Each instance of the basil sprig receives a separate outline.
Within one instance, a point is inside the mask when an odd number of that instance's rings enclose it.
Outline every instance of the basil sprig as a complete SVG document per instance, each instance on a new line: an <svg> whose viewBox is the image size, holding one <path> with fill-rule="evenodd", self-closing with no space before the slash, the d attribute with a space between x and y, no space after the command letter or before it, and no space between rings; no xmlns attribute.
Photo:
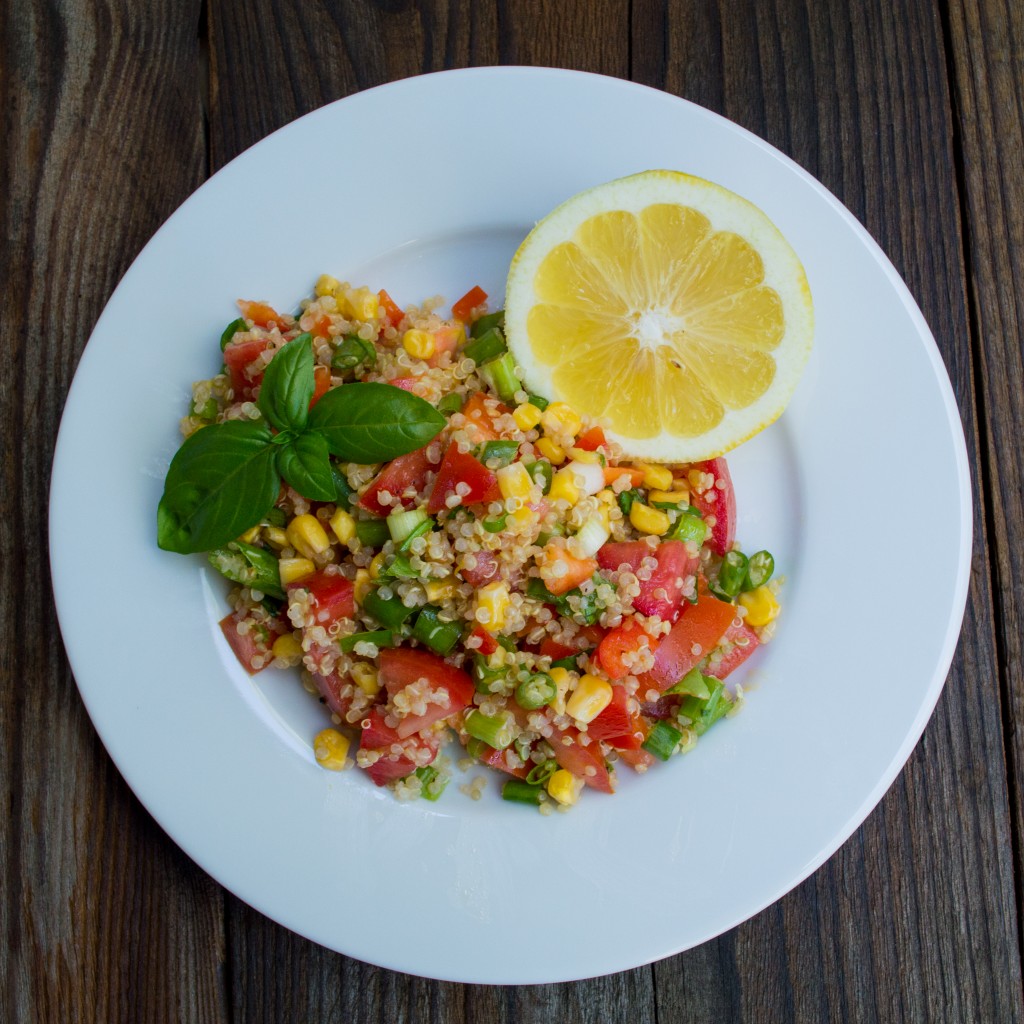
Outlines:
<svg viewBox="0 0 1024 1024"><path fill-rule="evenodd" d="M336 501L337 489L329 455L344 461L369 464L387 461L427 445L447 422L427 401L394 386L376 383L351 383L330 390L309 410L314 390L314 361L309 334L302 334L281 348L266 368L257 404L263 420L233 420L203 427L185 441L170 463L157 516L158 545L163 549L183 553L206 551L225 545L265 518L279 496L282 478L299 493L312 501Z"/></svg>

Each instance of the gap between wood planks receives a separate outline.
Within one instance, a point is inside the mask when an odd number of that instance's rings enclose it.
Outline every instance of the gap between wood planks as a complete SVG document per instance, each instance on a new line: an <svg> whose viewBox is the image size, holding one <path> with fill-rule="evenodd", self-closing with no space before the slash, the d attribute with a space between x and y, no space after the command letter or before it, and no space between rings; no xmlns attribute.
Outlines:
<svg viewBox="0 0 1024 1024"><path fill-rule="evenodd" d="M954 43L950 12L947 4L938 4L951 102L951 138L958 203L972 369L979 450L980 500L986 536L996 538L996 526L991 465L996 455L992 449L991 434L985 427L988 420L984 369L981 355L982 335L976 287L972 271L973 246L961 123L962 97L955 65ZM1004 773L1007 789L1015 904L1023 907L1021 828L1017 807L1020 784L1016 773L1008 769L1014 764L1010 727L1012 714L1003 604L993 549L987 563L993 614L993 624L1002 726ZM1024 915L1018 913L1016 917L1019 958L1024 962Z"/></svg>

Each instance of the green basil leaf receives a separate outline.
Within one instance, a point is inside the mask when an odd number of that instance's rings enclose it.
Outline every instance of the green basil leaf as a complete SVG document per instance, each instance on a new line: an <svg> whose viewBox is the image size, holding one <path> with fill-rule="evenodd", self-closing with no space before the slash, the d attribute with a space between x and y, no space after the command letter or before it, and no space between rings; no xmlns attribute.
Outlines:
<svg viewBox="0 0 1024 1024"><path fill-rule="evenodd" d="M324 437L331 453L345 461L366 464L384 462L422 447L431 441L448 422L431 404L415 395L388 384L367 382L347 384L327 392L314 407L309 417L308 428Z"/></svg>
<svg viewBox="0 0 1024 1024"><path fill-rule="evenodd" d="M275 467L276 448L271 444L271 434L265 423L235 420L202 428L185 441L170 464L158 510L158 544L162 549L182 553L206 551L226 544L260 521L274 505L280 489L279 475Z"/></svg>
<svg viewBox="0 0 1024 1024"><path fill-rule="evenodd" d="M258 400L258 407L272 426L279 430L292 429L299 431L305 430L309 413L309 404L314 392L314 364L310 333L303 333L285 345L273 357L265 371Z"/></svg>
<svg viewBox="0 0 1024 1024"><path fill-rule="evenodd" d="M314 501L335 501L337 493L331 468L327 443L319 434L306 433L299 436L290 444L278 449L277 464L278 471L291 486L303 496Z"/></svg>

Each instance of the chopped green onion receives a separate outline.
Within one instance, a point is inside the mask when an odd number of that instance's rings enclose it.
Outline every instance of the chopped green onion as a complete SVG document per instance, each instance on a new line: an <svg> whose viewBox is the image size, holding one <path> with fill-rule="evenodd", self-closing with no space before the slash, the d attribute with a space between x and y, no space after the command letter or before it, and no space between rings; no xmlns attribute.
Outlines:
<svg viewBox="0 0 1024 1024"><path fill-rule="evenodd" d="M687 511L680 515L673 527L666 536L665 540L679 540L685 542L694 542L699 546L703 544L707 534L707 527L703 520Z"/></svg>
<svg viewBox="0 0 1024 1024"><path fill-rule="evenodd" d="M504 636L498 636L495 641L505 650L514 654L517 650L515 642L512 638Z"/></svg>
<svg viewBox="0 0 1024 1024"><path fill-rule="evenodd" d="M464 718L464 726L467 733L472 737L480 740L497 750L502 750L509 746L513 739L512 727L509 718L505 714L491 716L485 714L475 709Z"/></svg>
<svg viewBox="0 0 1024 1024"><path fill-rule="evenodd" d="M493 440L486 443L483 448L481 460L484 464L493 459L499 460L502 467L506 466L513 462L518 452L519 443L511 440Z"/></svg>
<svg viewBox="0 0 1024 1024"><path fill-rule="evenodd" d="M413 529L398 546L397 550L400 552L407 552L410 548L412 543L416 538L425 534L431 531L435 525L434 520L428 517Z"/></svg>
<svg viewBox="0 0 1024 1024"><path fill-rule="evenodd" d="M505 340L500 330L496 328L491 328L473 338L464 348L464 355L475 362L479 366L488 361L505 353L507 349Z"/></svg>
<svg viewBox="0 0 1024 1024"><path fill-rule="evenodd" d="M380 648L394 646L394 633L390 630L375 630L355 633L342 638L338 642L342 653L351 653L358 643L371 643Z"/></svg>
<svg viewBox="0 0 1024 1024"><path fill-rule="evenodd" d="M506 352L496 358L488 361L480 368L480 374L504 402L512 402L516 393L521 390L522 385L515 372L515 361L511 353Z"/></svg>
<svg viewBox="0 0 1024 1024"><path fill-rule="evenodd" d="M404 553L396 553L389 565L381 572L381 576L405 579L415 579L419 578L419 572L413 568L409 559Z"/></svg>
<svg viewBox="0 0 1024 1024"><path fill-rule="evenodd" d="M772 554L764 549L750 556L747 569L747 575L743 589L752 590L764 585L770 580L774 572L774 560Z"/></svg>
<svg viewBox="0 0 1024 1024"><path fill-rule="evenodd" d="M665 691L665 695L674 694L684 694L693 696L701 700L707 700L710 695L710 691L707 682L698 669L694 668L689 672L677 683Z"/></svg>
<svg viewBox="0 0 1024 1024"><path fill-rule="evenodd" d="M657 721L653 727L642 745L644 749L663 761L667 761L674 752L682 738L682 733L664 721Z"/></svg>
<svg viewBox="0 0 1024 1024"><path fill-rule="evenodd" d="M375 345L371 342L363 339L356 335L348 335L342 339L332 355L331 362L331 367L336 370L345 371L354 369L362 364L375 365L377 354Z"/></svg>
<svg viewBox="0 0 1024 1024"><path fill-rule="evenodd" d="M639 490L633 489L629 489L619 493L617 499L620 509L624 516L628 516L634 502L640 498Z"/></svg>
<svg viewBox="0 0 1024 1024"><path fill-rule="evenodd" d="M558 763L553 757L547 760L534 766L529 772L526 777L526 782L532 786L543 786L546 782L558 769Z"/></svg>
<svg viewBox="0 0 1024 1024"><path fill-rule="evenodd" d="M480 761L489 754L493 748L490 748L489 745L478 739L474 738L470 738L465 746L467 753L472 757Z"/></svg>
<svg viewBox="0 0 1024 1024"><path fill-rule="evenodd" d="M233 338L236 333L248 331L248 326L244 318L240 317L228 324L222 333L220 340L220 348L223 351Z"/></svg>
<svg viewBox="0 0 1024 1024"><path fill-rule="evenodd" d="M546 409L549 404L548 400L538 395L532 394L528 396L528 403L543 411Z"/></svg>
<svg viewBox="0 0 1024 1024"><path fill-rule="evenodd" d="M378 589L372 589L365 596L362 603L363 610L383 626L390 629L395 629L408 619L416 609L405 606L400 597L396 595L388 599L381 598Z"/></svg>
<svg viewBox="0 0 1024 1024"><path fill-rule="evenodd" d="M351 504L351 500L354 492L349 484L346 476L337 463L332 460L330 464L332 477L336 493L336 503L344 509Z"/></svg>
<svg viewBox="0 0 1024 1024"><path fill-rule="evenodd" d="M650 503L652 507L668 511L678 512L685 508L690 506L684 502L676 502L652 501Z"/></svg>
<svg viewBox="0 0 1024 1024"><path fill-rule="evenodd" d="M730 710L732 702L721 681L708 677L704 677L710 691L708 698L703 701L696 697L686 697L679 705L678 713L689 719L695 732L699 736L703 734Z"/></svg>
<svg viewBox="0 0 1024 1024"><path fill-rule="evenodd" d="M215 399L211 397L201 407L197 407L194 401L191 404L190 409L191 415L195 416L205 422L211 422L216 419L219 411L218 405Z"/></svg>
<svg viewBox="0 0 1024 1024"><path fill-rule="evenodd" d="M404 510L393 512L387 516L386 522L391 538L396 544L401 542L417 527L428 520L427 512L421 508L407 511Z"/></svg>
<svg viewBox="0 0 1024 1024"><path fill-rule="evenodd" d="M484 315L480 317L471 325L470 331L472 338L477 338L481 336L489 330L493 328L503 329L505 320L505 313L503 309L496 312Z"/></svg>
<svg viewBox="0 0 1024 1024"><path fill-rule="evenodd" d="M437 411L447 416L452 414L461 410L463 403L463 397L455 393L449 393L442 398L438 403L436 407Z"/></svg>
<svg viewBox="0 0 1024 1024"><path fill-rule="evenodd" d="M420 612L413 625L412 636L424 644L436 653L443 656L449 654L461 638L461 629L456 623L443 621L439 619L438 609L426 605Z"/></svg>
<svg viewBox="0 0 1024 1024"><path fill-rule="evenodd" d="M502 798L508 801L536 805L541 804L545 798L544 790L540 787L517 779L509 779L502 785Z"/></svg>
<svg viewBox="0 0 1024 1024"><path fill-rule="evenodd" d="M356 521L356 534L361 543L374 548L380 547L391 537L386 520L376 519L361 519Z"/></svg>
<svg viewBox="0 0 1024 1024"><path fill-rule="evenodd" d="M553 468L549 460L541 459L524 465L535 484L536 483L541 485L543 494L547 494L550 490L553 477Z"/></svg>
<svg viewBox="0 0 1024 1024"><path fill-rule="evenodd" d="M507 515L503 515L495 519L487 519L482 522L483 528L490 533L497 533L505 529L507 522Z"/></svg>
<svg viewBox="0 0 1024 1024"><path fill-rule="evenodd" d="M450 776L442 775L434 766L424 766L416 769L415 774L421 782L421 795L429 801L437 801L444 791L450 780Z"/></svg>
<svg viewBox="0 0 1024 1024"><path fill-rule="evenodd" d="M287 516L284 510L275 506L270 509L264 517L265 524L274 527L283 528L287 521Z"/></svg>
<svg viewBox="0 0 1024 1024"><path fill-rule="evenodd" d="M211 551L209 557L210 564L229 580L259 591L271 597L282 599L286 596L280 581L278 561L275 555L265 549L239 541L233 541L228 546Z"/></svg>
<svg viewBox="0 0 1024 1024"><path fill-rule="evenodd" d="M729 551L725 555L718 574L717 583L718 589L731 600L739 593L747 576L748 558L739 551Z"/></svg>
<svg viewBox="0 0 1024 1024"><path fill-rule="evenodd" d="M557 687L553 679L545 673L535 673L517 686L514 696L517 704L525 710L536 710L546 706L557 696Z"/></svg>
<svg viewBox="0 0 1024 1024"><path fill-rule="evenodd" d="M578 655L573 655L552 661L551 668L563 668L572 671L578 670Z"/></svg>
<svg viewBox="0 0 1024 1024"><path fill-rule="evenodd" d="M476 654L473 659L472 674L476 691L483 694L501 693L505 694L509 688L506 670L504 666L494 667L489 663L487 656Z"/></svg>

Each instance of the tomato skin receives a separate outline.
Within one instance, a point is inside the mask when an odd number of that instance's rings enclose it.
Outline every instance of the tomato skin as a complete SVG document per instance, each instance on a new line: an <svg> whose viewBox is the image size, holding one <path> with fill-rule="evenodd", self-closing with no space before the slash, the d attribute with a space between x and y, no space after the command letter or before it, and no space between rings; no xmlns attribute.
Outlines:
<svg viewBox="0 0 1024 1024"><path fill-rule="evenodd" d="M576 441L575 447L589 451L595 451L599 448L605 446L607 443L603 429L599 426L594 426L578 437Z"/></svg>
<svg viewBox="0 0 1024 1024"><path fill-rule="evenodd" d="M621 679L631 672L622 659L624 654L637 651L642 647L649 647L652 651L657 649L657 640L645 632L636 619L629 617L618 627L609 631L602 640L597 651L597 658L606 674L613 681Z"/></svg>
<svg viewBox="0 0 1024 1024"><path fill-rule="evenodd" d="M355 610L354 591L354 583L339 574L328 574L326 570L320 570L315 573L287 585L286 590L289 595L298 590L307 590L311 597L316 624L329 625L343 618L352 618Z"/></svg>
<svg viewBox="0 0 1024 1024"><path fill-rule="evenodd" d="M452 317L465 323L469 322L471 311L481 305L488 297L487 293L479 286L475 286L452 305Z"/></svg>
<svg viewBox="0 0 1024 1024"><path fill-rule="evenodd" d="M415 771L418 763L406 754L395 755L392 751L393 744L400 744L410 754L420 750L430 750L432 755L427 763L433 762L438 750L438 740L415 736L404 739L398 735L397 730L387 725L383 707L373 707L364 720L360 741L360 750L384 751L384 755L365 770L376 785L381 786L392 780L403 778Z"/></svg>
<svg viewBox="0 0 1024 1024"><path fill-rule="evenodd" d="M461 506L501 500L501 493L495 474L469 453L460 452L458 444L449 444L441 463L427 505L427 512L435 514L447 508L446 499L456 492L457 484L464 483L471 489L460 501Z"/></svg>
<svg viewBox="0 0 1024 1024"><path fill-rule="evenodd" d="M255 623L250 620L250 628L245 635L240 635L236 628L239 623L246 620L246 616L233 612L220 621L219 625L226 640L241 665L249 675L254 675L263 669L253 669L251 662L252 656L261 655L266 658L265 667L273 660L270 649L274 641L283 631L283 627L275 621ZM269 641L264 640L258 627L265 626L270 634Z"/></svg>
<svg viewBox="0 0 1024 1024"><path fill-rule="evenodd" d="M653 755L642 748L634 750L619 750L619 759L627 764L636 771L643 772L653 765L654 765L656 760Z"/></svg>
<svg viewBox="0 0 1024 1024"><path fill-rule="evenodd" d="M270 328L280 324L280 316L273 307L263 302L243 300L238 300L237 304L244 318L252 321L255 325L265 328Z"/></svg>
<svg viewBox="0 0 1024 1024"><path fill-rule="evenodd" d="M701 513L704 517L713 516L716 521L710 532L707 542L713 551L724 556L732 547L736 537L737 511L735 492L730 473L725 458L719 457L708 461L695 464L692 468L711 474L722 484L721 488L716 486L712 489L701 494L691 492L690 501Z"/></svg>
<svg viewBox="0 0 1024 1024"><path fill-rule="evenodd" d="M330 388L331 378L330 370L326 367L318 364L314 369L314 392L310 400L309 409L312 409L316 404Z"/></svg>
<svg viewBox="0 0 1024 1024"><path fill-rule="evenodd" d="M550 593L557 595L562 595L575 588L591 578L598 567L598 562L592 558L577 559L563 546L552 541L543 549L537 560L538 566L549 567L559 564L565 568L562 574L551 578L545 578L544 581Z"/></svg>
<svg viewBox="0 0 1024 1024"><path fill-rule="evenodd" d="M593 743L585 747L577 743L580 734L576 728L571 726L563 731L554 727L549 741L559 766L584 781L586 785L608 794L614 793L613 781L607 770L598 744ZM587 774L587 767L593 767L595 771L594 775ZM562 741L567 737L573 741L567 745Z"/></svg>
<svg viewBox="0 0 1024 1024"><path fill-rule="evenodd" d="M433 332L435 347L435 351L426 361L429 366L436 367L440 365L444 354L455 352L461 342L465 340L466 335L464 329L459 326L439 328Z"/></svg>
<svg viewBox="0 0 1024 1024"><path fill-rule="evenodd" d="M684 541L665 541L652 550L644 541L607 543L598 552L597 559L602 568L612 570L626 562L635 574L640 568L643 557L654 557L658 563L648 580L640 582L641 592L634 600L634 608L643 615L656 615L666 621L673 622L679 617L684 601L683 592L677 580L696 574L699 563L699 555L690 557ZM655 592L663 588L667 596L661 597Z"/></svg>
<svg viewBox="0 0 1024 1024"><path fill-rule="evenodd" d="M329 331L332 324L331 318L325 314L321 314L316 319L311 330L313 335L325 338L329 338Z"/></svg>
<svg viewBox="0 0 1024 1024"><path fill-rule="evenodd" d="M397 327L404 317L404 312L393 300L386 290L382 289L378 293L378 299L385 318L392 327Z"/></svg>
<svg viewBox="0 0 1024 1024"><path fill-rule="evenodd" d="M270 347L270 342L262 337L248 340L228 343L223 352L223 359L229 373L236 400L243 401L251 398L255 389L262 380L262 371L251 379L243 372L251 363Z"/></svg>
<svg viewBox="0 0 1024 1024"><path fill-rule="evenodd" d="M424 488L428 474L436 468L427 457L426 448L422 448L396 458L386 465L359 499L359 506L379 516L386 516L392 511L392 507L381 505L377 497L382 490L386 490L393 496L401 496L401 507L409 508L416 503L416 495L408 496L405 492L410 489L418 493Z"/></svg>
<svg viewBox="0 0 1024 1024"><path fill-rule="evenodd" d="M523 765L513 769L506 761L506 750L496 750L491 748L490 752L483 755L478 758L481 763L519 779L525 779L529 772L531 766Z"/></svg>
<svg viewBox="0 0 1024 1024"><path fill-rule="evenodd" d="M351 681L343 679L334 671L326 675L314 672L310 674L322 698L331 712L343 718L352 707L354 692L354 685Z"/></svg>
<svg viewBox="0 0 1024 1024"><path fill-rule="evenodd" d="M729 628L736 616L736 610L733 605L719 600L701 588L698 592L698 603L694 605L687 604L681 616L667 636L663 637L655 656L654 664L641 683L641 694L646 683L662 692L679 681L711 652Z"/></svg>
<svg viewBox="0 0 1024 1024"><path fill-rule="evenodd" d="M461 411L468 421L466 428L469 432L473 441L478 444L486 441L499 439L503 434L495 427L492 415L485 403L486 399L483 392L474 392L464 404ZM496 415L504 415L512 411L499 402Z"/></svg>
<svg viewBox="0 0 1024 1024"><path fill-rule="evenodd" d="M418 680L425 678L432 689L443 689L448 695L448 707L431 704L423 715L411 715L401 719L396 728L396 734L403 739L418 733L431 724L463 710L472 703L475 690L472 680L467 673L448 664L440 657L424 650L408 648L389 648L381 651L379 657L379 679L391 697Z"/></svg>
<svg viewBox="0 0 1024 1024"><path fill-rule="evenodd" d="M580 653L578 649L561 643L555 640L551 636L546 636L540 643L538 651L539 655L549 657L554 661L560 660L570 656L574 657Z"/></svg>
<svg viewBox="0 0 1024 1024"><path fill-rule="evenodd" d="M634 736L634 722L628 706L628 698L625 688L616 684L612 689L612 699L608 706L588 725L587 735L593 740L607 742L614 747L619 748L620 744L628 749L637 749L643 741Z"/></svg>
<svg viewBox="0 0 1024 1024"><path fill-rule="evenodd" d="M721 643L728 642L736 645L718 663L706 670L705 674L720 679L724 679L748 659L754 652L760 643L759 639L755 631L744 623L737 625L735 619L721 639ZM742 646L738 641L746 641Z"/></svg>
<svg viewBox="0 0 1024 1024"><path fill-rule="evenodd" d="M455 572L474 588L478 588L495 579L498 567L498 560L495 553L488 551L475 552L476 561L474 567L470 569L460 562Z"/></svg>
<svg viewBox="0 0 1024 1024"><path fill-rule="evenodd" d="M480 643L475 651L486 656L493 654L498 650L499 646L495 637L481 626L476 625L471 632L471 636L478 638Z"/></svg>

